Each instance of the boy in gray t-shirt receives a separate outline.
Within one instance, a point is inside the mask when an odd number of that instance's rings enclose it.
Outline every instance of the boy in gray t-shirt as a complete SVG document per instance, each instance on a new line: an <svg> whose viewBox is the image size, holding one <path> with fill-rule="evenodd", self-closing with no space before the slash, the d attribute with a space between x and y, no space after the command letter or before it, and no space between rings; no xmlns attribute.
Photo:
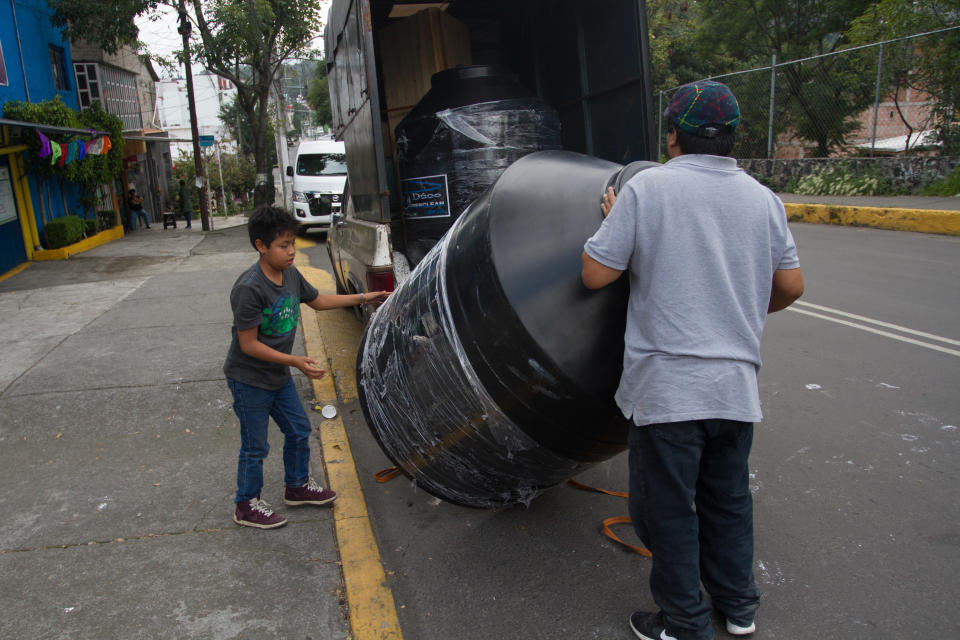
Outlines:
<svg viewBox="0 0 960 640"><path fill-rule="evenodd" d="M759 594L753 575L753 524L748 462L755 422L761 419L757 382L761 333L768 313L785 308L801 295L803 286L796 249L780 199L741 170L730 155L740 114L736 99L723 83L699 82L677 89L667 109L669 162L636 174L617 195L611 189L604 195L602 227L584 244L582 279L587 288L602 288L628 270L630 289L622 378L615 398L620 409L634 424L629 433L630 513L637 534L652 553L650 589L661 611L633 613L629 624L637 637L649 640L712 640L711 608L725 616L727 631L735 636L753 634Z"/></svg>
<svg viewBox="0 0 960 640"><path fill-rule="evenodd" d="M250 242L260 255L259 260L238 278L229 296L233 313L232 340L223 370L234 398L234 409L240 423L241 441L238 462L235 522L239 525L265 529L280 527L287 522L260 497L263 484L262 464L269 450L267 435L269 418L273 418L284 435L285 503L291 506L328 504L336 500L336 492L320 487L309 475L309 439L311 427L289 370L292 365L312 379L320 379L326 372L310 357L291 355L299 322L301 302L320 310L379 302L389 295L384 291L347 295L321 294L294 268L296 219L286 211L275 207L260 207L252 213L248 222Z"/></svg>

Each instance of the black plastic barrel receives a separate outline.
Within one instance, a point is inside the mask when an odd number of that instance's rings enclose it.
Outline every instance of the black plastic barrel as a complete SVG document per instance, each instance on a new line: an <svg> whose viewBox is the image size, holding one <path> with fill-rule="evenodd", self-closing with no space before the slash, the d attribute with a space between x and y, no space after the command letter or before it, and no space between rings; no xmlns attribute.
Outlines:
<svg viewBox="0 0 960 640"><path fill-rule="evenodd" d="M541 150L560 148L560 124L557 112L527 91L504 67L483 65L457 67L434 74L431 78L431 88L396 128L398 168L400 179L405 254L414 266L441 237L468 205L472 202L511 164L528 153Z"/></svg>
<svg viewBox="0 0 960 640"><path fill-rule="evenodd" d="M621 374L628 285L626 276L600 291L588 291L580 280L582 246L603 221L599 203L606 188L652 163L635 163L626 167L572 152L550 151L531 154L513 164L471 206L370 320L359 349L357 371L361 404L371 431L388 457L421 488L445 500L480 508L529 501L541 490L565 480L625 449L628 424L612 400Z"/></svg>

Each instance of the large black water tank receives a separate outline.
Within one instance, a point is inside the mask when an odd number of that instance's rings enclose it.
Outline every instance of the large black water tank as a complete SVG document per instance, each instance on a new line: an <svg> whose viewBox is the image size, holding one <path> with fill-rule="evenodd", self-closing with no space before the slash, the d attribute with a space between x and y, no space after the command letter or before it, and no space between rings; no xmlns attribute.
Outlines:
<svg viewBox="0 0 960 640"><path fill-rule="evenodd" d="M481 194L511 164L528 153L541 150L560 148L560 123L556 111L534 96L515 80L505 67L484 65L458 67L436 73L431 77L431 88L396 128L397 156L400 179L405 252L414 266L440 238L467 206Z"/></svg>
<svg viewBox="0 0 960 640"><path fill-rule="evenodd" d="M359 350L357 374L362 408L372 432L387 456L422 489L451 502L483 508L531 500L541 489L552 486L625 449L628 424L612 400L621 374L628 285L626 276L600 291L586 290L580 279L582 246L601 224L600 200L605 188L654 163L635 163L626 167L563 150L530 154L512 165L476 200L372 318Z"/></svg>

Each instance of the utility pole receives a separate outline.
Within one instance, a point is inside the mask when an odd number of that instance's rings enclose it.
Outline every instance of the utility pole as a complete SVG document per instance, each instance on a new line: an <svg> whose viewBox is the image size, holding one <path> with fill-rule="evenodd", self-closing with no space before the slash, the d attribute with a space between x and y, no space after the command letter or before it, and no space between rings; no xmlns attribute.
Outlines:
<svg viewBox="0 0 960 640"><path fill-rule="evenodd" d="M193 143L193 152L196 176L199 182L199 194L202 228L205 232L210 230L210 222L205 175L199 142L199 137L191 63L189 51L189 42L191 30L191 25L186 11L185 0L180 0L178 9L180 25L177 30L181 34L183 41L183 60L186 76L187 93Z"/></svg>
<svg viewBox="0 0 960 640"><path fill-rule="evenodd" d="M215 139L215 148L217 157L218 171L220 180L221 192L221 205L224 216L229 215L229 208L227 198L225 192L224 182L222 172L222 163L221 159L219 141Z"/></svg>
<svg viewBox="0 0 960 640"><path fill-rule="evenodd" d="M278 161L280 165L280 182L283 205L285 209L288 207L287 196L287 186L286 167L289 163L289 155L286 140L286 132L288 128L285 94L283 90L283 67L281 64L280 71L280 78L276 78L272 83L277 103L277 112L278 116L277 125L277 131Z"/></svg>

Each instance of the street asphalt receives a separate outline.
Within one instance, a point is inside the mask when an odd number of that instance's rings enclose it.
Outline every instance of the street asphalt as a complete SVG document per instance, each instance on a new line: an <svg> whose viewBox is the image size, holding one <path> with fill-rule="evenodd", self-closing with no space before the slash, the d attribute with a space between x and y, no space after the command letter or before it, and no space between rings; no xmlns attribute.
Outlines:
<svg viewBox="0 0 960 640"><path fill-rule="evenodd" d="M239 431L221 368L230 338L229 290L238 274L256 259L241 217L216 222L215 231L155 228L129 233L123 238L62 261L35 263L0 282L0 308L7 328L0 337L0 458L6 486L0 497L0 638L296 638L361 640L352 630L333 509L283 505L281 439L273 432L273 450L266 461L264 498L291 522L274 532L240 528L231 521ZM627 510L616 499L571 495L566 487L543 496L532 506L493 514L469 509L454 515L471 539L444 541L444 552L432 551L432 524L440 518L441 502L421 492L410 500L407 482L379 485L379 542L390 550L392 583L409 572L438 588L463 590L463 612L434 610L436 617L483 619L484 598L510 597L535 620L562 581L543 586L537 559L524 549L540 548L567 566L564 577L635 570L639 586L645 562L608 542L595 543L595 510L618 516ZM371 491L372 473L386 463L366 433L355 441L365 491ZM589 613L621 631L632 604L614 599ZM589 531L572 547L553 532L556 513L576 507L580 516L562 528ZM315 425L313 475L325 482L319 433L326 422L319 412L307 411ZM598 486L622 489L623 473L607 466L587 475ZM956 198L871 205L960 210ZM339 408L350 429L363 429L355 399ZM350 367L351 358L324 327L327 351ZM511 620L489 619L491 635L510 638ZM397 606L417 606L428 619L431 603L409 598ZM418 633L427 627L405 624L406 638L435 640ZM306 404L314 395L307 380L294 376ZM599 625L590 638L622 637ZM517 584L495 588L506 570ZM472 628L461 637L488 637L483 629ZM390 527L391 518L408 520L408 526ZM312 263L324 246L308 250ZM474 573L462 573L468 557Z"/></svg>

